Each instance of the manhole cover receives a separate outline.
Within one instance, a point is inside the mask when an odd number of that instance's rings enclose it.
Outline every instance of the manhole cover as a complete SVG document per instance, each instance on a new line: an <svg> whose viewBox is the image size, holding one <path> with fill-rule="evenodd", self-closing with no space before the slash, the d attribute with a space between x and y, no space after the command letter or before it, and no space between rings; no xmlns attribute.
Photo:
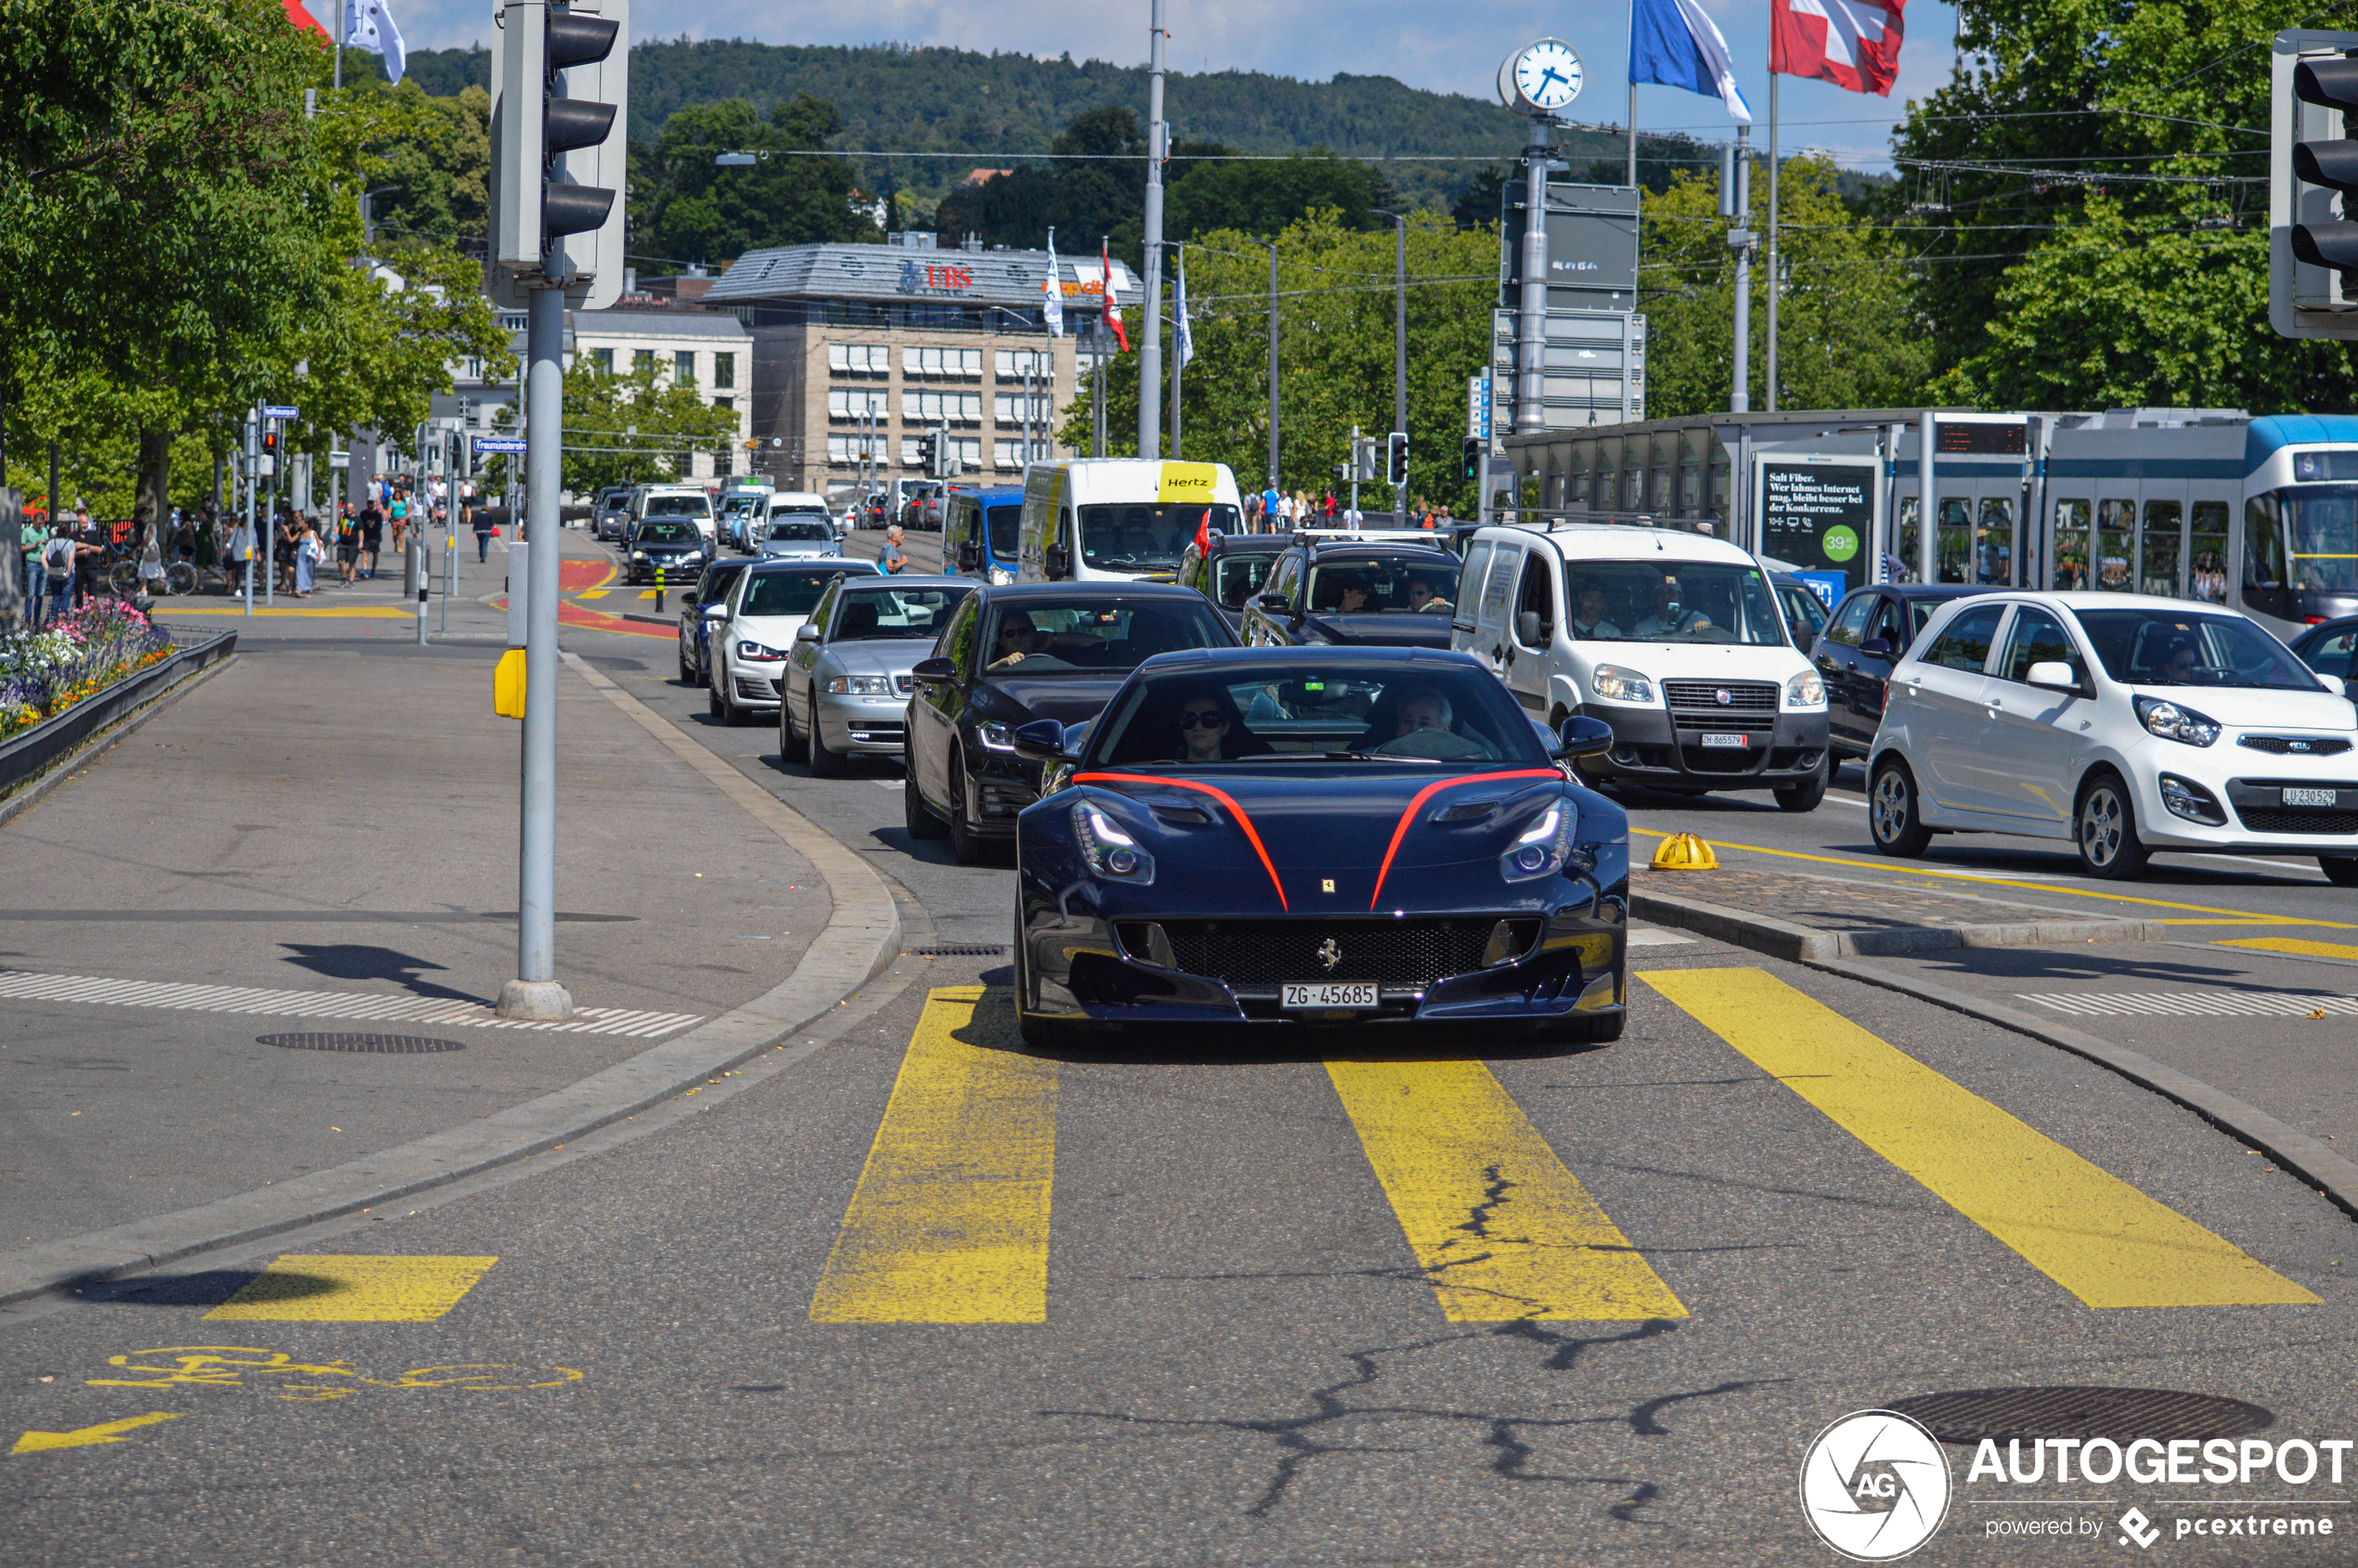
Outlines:
<svg viewBox="0 0 2358 1568"><path fill-rule="evenodd" d="M292 1033L258 1036L257 1043L295 1050L396 1054L422 1054L454 1052L465 1049L463 1043L424 1037L368 1033Z"/></svg>
<svg viewBox="0 0 2358 1568"><path fill-rule="evenodd" d="M1003 956L1006 950L1003 944L965 944L915 948L909 951L914 955L931 957L969 956Z"/></svg>
<svg viewBox="0 0 2358 1568"><path fill-rule="evenodd" d="M1922 1423L1944 1443L1969 1445L1989 1440L2105 1437L2123 1443L2138 1438L2163 1440L2235 1438L2272 1426L2274 1414L2254 1405L2222 1397L2171 1391L2100 1387L2006 1388L1938 1393L1896 1401L1888 1407Z"/></svg>

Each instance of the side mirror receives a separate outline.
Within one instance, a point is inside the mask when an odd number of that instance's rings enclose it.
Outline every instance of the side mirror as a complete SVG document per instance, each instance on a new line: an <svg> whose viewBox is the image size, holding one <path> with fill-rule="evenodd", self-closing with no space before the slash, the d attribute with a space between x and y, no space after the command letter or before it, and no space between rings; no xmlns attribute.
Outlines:
<svg viewBox="0 0 2358 1568"><path fill-rule="evenodd" d="M1613 747L1614 737L1610 725L1599 719L1584 716L1572 716L1564 720L1558 733L1559 744L1553 755L1560 758L1571 758L1602 754Z"/></svg>
<svg viewBox="0 0 2358 1568"><path fill-rule="evenodd" d="M1858 651L1862 655L1882 658L1894 657L1895 651L1890 641L1886 638L1878 637L1868 640L1859 645Z"/></svg>
<svg viewBox="0 0 2358 1568"><path fill-rule="evenodd" d="M1799 651L1807 654L1814 651L1815 636L1807 626L1797 626L1794 629L1795 643Z"/></svg>
<svg viewBox="0 0 2358 1568"><path fill-rule="evenodd" d="M1536 611L1524 611L1518 614L1515 624L1516 639L1526 646L1537 647L1546 645L1548 629Z"/></svg>
<svg viewBox="0 0 2358 1568"><path fill-rule="evenodd" d="M2347 684L2343 678L2321 673L2316 677L2332 694L2344 696L2348 694Z"/></svg>
<svg viewBox="0 0 2358 1568"><path fill-rule="evenodd" d="M971 572L978 569L980 563L980 553L978 545L972 541L962 541L957 545L955 554L956 564L962 571Z"/></svg>
<svg viewBox="0 0 2358 1568"><path fill-rule="evenodd" d="M1283 616L1289 608L1289 602L1284 594L1272 592L1259 595L1254 601L1257 607L1266 613Z"/></svg>
<svg viewBox="0 0 2358 1568"><path fill-rule="evenodd" d="M1064 546L1049 546L1043 551L1043 561L1044 575L1053 579L1061 579L1067 577L1070 570L1070 553Z"/></svg>
<svg viewBox="0 0 2358 1568"><path fill-rule="evenodd" d="M686 590L680 594L680 601L683 608L693 608L698 603L698 595L694 590Z"/></svg>
<svg viewBox="0 0 2358 1568"><path fill-rule="evenodd" d="M942 681L954 680L956 674L955 665L950 659L935 656L919 661L912 670L913 679L919 681Z"/></svg>
<svg viewBox="0 0 2358 1568"><path fill-rule="evenodd" d="M2078 694L2082 692L2082 684L2067 663L2061 661L2040 661L2032 664L2027 673L2028 683L2035 687Z"/></svg>
<svg viewBox="0 0 2358 1568"><path fill-rule="evenodd" d="M806 620L797 630L795 641L800 642L819 643L823 639L823 634L820 628L814 623Z"/></svg>
<svg viewBox="0 0 2358 1568"><path fill-rule="evenodd" d="M705 621L719 621L727 618L728 609L725 603L714 603L701 606L701 616Z"/></svg>
<svg viewBox="0 0 2358 1568"><path fill-rule="evenodd" d="M1069 759L1065 753L1065 728L1060 721L1047 719L1030 721L1017 728L1013 736L1013 747L1017 756L1030 760L1051 762Z"/></svg>

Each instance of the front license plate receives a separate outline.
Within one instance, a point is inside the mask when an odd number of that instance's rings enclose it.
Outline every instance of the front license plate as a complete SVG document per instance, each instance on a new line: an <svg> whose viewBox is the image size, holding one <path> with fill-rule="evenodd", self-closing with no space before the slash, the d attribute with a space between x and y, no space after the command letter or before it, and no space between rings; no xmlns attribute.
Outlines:
<svg viewBox="0 0 2358 1568"><path fill-rule="evenodd" d="M1286 984L1281 987L1281 1007L1288 1010L1372 1009L1379 1005L1379 986L1373 982L1315 983Z"/></svg>
<svg viewBox="0 0 2358 1568"><path fill-rule="evenodd" d="M2286 787L2282 792L2282 801L2285 806L2332 808L2338 804L2338 791L2328 788Z"/></svg>
<svg viewBox="0 0 2358 1568"><path fill-rule="evenodd" d="M1748 746L1749 736L1743 733L1705 733L1701 736L1701 745L1706 748L1730 748L1742 749Z"/></svg>

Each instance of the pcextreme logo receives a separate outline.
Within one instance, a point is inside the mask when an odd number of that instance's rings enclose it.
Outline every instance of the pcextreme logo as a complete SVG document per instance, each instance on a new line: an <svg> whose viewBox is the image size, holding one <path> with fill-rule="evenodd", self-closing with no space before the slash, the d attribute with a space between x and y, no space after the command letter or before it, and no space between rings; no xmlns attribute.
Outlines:
<svg viewBox="0 0 2358 1568"><path fill-rule="evenodd" d="M1859 1562L1893 1562L1916 1550L1940 1528L1950 1506L1952 1480L1946 1456L1929 1430L1908 1417L1889 1410L1866 1410L1843 1417L1825 1428L1809 1446L1803 1462L1799 1490L1803 1513L1818 1536L1834 1550Z"/></svg>

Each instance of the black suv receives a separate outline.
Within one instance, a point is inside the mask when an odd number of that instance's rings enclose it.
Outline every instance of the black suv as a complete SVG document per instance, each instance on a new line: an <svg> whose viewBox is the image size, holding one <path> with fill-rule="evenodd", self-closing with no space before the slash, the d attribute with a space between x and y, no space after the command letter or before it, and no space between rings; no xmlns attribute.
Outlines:
<svg viewBox="0 0 2358 1568"><path fill-rule="evenodd" d="M1449 647L1452 613L1462 562L1437 542L1299 534L1279 552L1264 589L1243 606L1240 635L1247 645L1274 646L1315 644Z"/></svg>
<svg viewBox="0 0 2358 1568"><path fill-rule="evenodd" d="M1231 627L1241 630L1244 608L1267 580L1274 561L1292 541L1283 535L1210 532L1204 544L1190 544L1183 556L1175 579L1178 585L1203 592Z"/></svg>

